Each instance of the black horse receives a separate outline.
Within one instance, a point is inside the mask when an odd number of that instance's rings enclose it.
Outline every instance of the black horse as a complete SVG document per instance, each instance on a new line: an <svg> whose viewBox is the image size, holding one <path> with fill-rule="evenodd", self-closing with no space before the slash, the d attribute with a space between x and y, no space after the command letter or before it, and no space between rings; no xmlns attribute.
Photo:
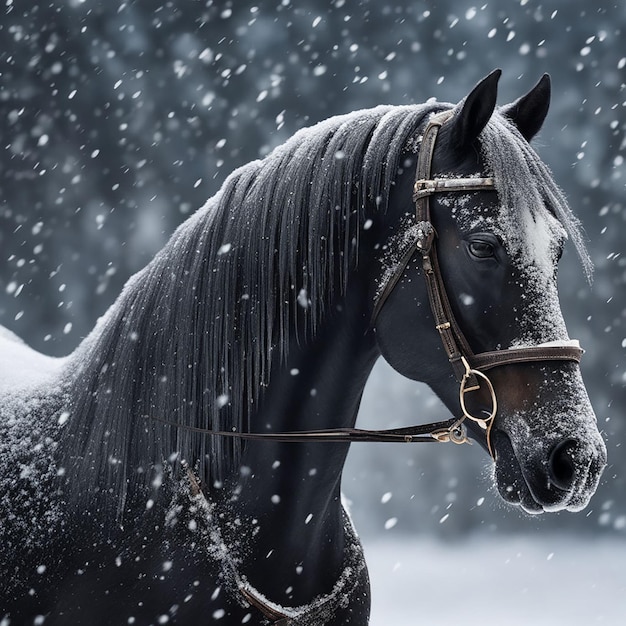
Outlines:
<svg viewBox="0 0 626 626"><path fill-rule="evenodd" d="M368 574L359 541L340 500L341 473L352 438L465 441L467 428L494 456L494 478L503 499L531 513L585 508L598 483L607 455L576 363L581 352L568 337L557 298L556 269L565 238L573 241L588 273L590 268L578 225L549 172L528 143L541 126L549 107L550 85L547 76L517 102L494 110L499 72L491 73L457 106L433 102L412 106L383 106L333 118L299 132L270 155L232 172L217 195L180 227L155 259L128 282L119 298L74 353L60 360L37 354L5 330L0 337L0 624L204 624L367 624L369 611ZM361 395L374 362L381 354L400 374L428 383L455 416L450 422L423 429L368 434L353 430Z"/></svg>

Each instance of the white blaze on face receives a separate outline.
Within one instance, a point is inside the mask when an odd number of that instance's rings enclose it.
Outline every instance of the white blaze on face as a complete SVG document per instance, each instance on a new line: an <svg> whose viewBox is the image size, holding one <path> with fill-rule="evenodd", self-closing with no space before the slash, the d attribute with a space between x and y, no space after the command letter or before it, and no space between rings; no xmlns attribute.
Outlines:
<svg viewBox="0 0 626 626"><path fill-rule="evenodd" d="M548 210L542 208L534 212L526 209L521 216L521 224L523 231L521 244L525 249L525 255L522 250L522 260L527 266L535 268L538 280L548 283L552 281L555 271L556 253L561 243L566 237L566 233L558 221Z"/></svg>
<svg viewBox="0 0 626 626"><path fill-rule="evenodd" d="M494 177L499 206L483 207L484 224L500 238L508 255L517 284L516 295L510 302L515 311L515 338L508 347L536 346L550 342L564 343L568 337L558 297L556 272L557 254L564 239L569 239L580 257L585 274L591 278L592 264L585 247L579 222L572 213L562 192L555 183L549 170L532 148L506 118L496 113L481 134L481 146L487 174ZM538 389L533 389L534 402L525 408L512 405L499 414L497 428L509 437L522 479L529 487L528 496L533 498L532 487L539 493L545 486L547 464L555 445L572 440L576 444L571 454L575 472L570 489L564 490L561 498L549 497L537 502L547 510L567 509L579 510L585 506L595 489L606 461L606 448L596 425L596 419L584 386L579 368L570 363L557 366L539 365L543 378Z"/></svg>
<svg viewBox="0 0 626 626"><path fill-rule="evenodd" d="M557 255L558 249L567 236L559 221L545 207L539 207L534 210L525 205L515 220L500 219L499 223L504 226L501 236L516 269L519 273L523 296L523 300L517 314L519 334L511 347L530 346L552 341L564 341L569 339L562 313L558 296L556 273Z"/></svg>

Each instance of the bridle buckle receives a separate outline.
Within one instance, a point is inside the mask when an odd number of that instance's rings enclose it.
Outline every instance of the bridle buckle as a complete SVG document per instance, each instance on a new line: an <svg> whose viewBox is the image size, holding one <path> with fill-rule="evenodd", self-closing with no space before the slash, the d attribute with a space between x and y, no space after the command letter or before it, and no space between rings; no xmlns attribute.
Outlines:
<svg viewBox="0 0 626 626"><path fill-rule="evenodd" d="M415 181L413 191L413 198L414 202L422 197L430 195L436 192L437 188L437 184L435 180L431 179L421 179Z"/></svg>
<svg viewBox="0 0 626 626"><path fill-rule="evenodd" d="M417 233L415 245L423 256L431 254L430 253L436 233L435 229L430 221L421 221L416 224Z"/></svg>
<svg viewBox="0 0 626 626"><path fill-rule="evenodd" d="M431 432L431 436L437 441L441 443L446 443L450 442L459 445L472 443L467 434L467 429L463 422L464 417L455 422L448 428Z"/></svg>

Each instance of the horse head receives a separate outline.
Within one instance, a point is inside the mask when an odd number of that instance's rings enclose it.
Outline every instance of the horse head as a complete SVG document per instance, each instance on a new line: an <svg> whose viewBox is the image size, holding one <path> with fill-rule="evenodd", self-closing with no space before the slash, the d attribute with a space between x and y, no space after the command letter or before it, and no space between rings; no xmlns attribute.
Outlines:
<svg viewBox="0 0 626 626"><path fill-rule="evenodd" d="M427 382L456 416L463 416L474 437L483 443L493 456L495 482L503 499L532 513L565 509L575 511L584 508L597 487L607 453L580 372L577 344L569 338L558 298L557 267L566 239L574 241L588 273L590 268L578 225L548 170L528 143L542 126L550 101L550 80L546 74L530 92L512 104L496 109L496 92L500 71L496 71L479 83L461 103L445 112L432 147L428 181L415 185L429 187L429 221L416 223L410 200L415 178L414 154L403 163L389 200L390 211L401 227L395 227L383 246L386 257L382 292L387 289L376 314L375 327L380 352L393 367L410 378ZM423 243L418 234L416 250L412 234L427 225L436 244L435 260L419 253ZM430 262L436 263L442 296L427 286ZM408 240L414 248L400 261L397 250ZM425 335L416 321L430 317L432 331ZM437 317L438 297L442 297L449 320ZM413 139L413 152L425 151L423 135ZM447 181L461 181L457 190L449 190ZM456 380L448 360L461 368Z"/></svg>

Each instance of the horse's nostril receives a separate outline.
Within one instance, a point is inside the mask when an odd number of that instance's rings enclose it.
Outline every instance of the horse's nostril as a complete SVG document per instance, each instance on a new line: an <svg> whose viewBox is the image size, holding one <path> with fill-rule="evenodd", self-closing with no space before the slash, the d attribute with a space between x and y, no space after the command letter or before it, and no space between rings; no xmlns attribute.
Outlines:
<svg viewBox="0 0 626 626"><path fill-rule="evenodd" d="M554 446L549 458L549 477L553 485L563 490L569 490L573 484L575 473L574 458L574 451L577 445L576 441L571 439L566 439Z"/></svg>

